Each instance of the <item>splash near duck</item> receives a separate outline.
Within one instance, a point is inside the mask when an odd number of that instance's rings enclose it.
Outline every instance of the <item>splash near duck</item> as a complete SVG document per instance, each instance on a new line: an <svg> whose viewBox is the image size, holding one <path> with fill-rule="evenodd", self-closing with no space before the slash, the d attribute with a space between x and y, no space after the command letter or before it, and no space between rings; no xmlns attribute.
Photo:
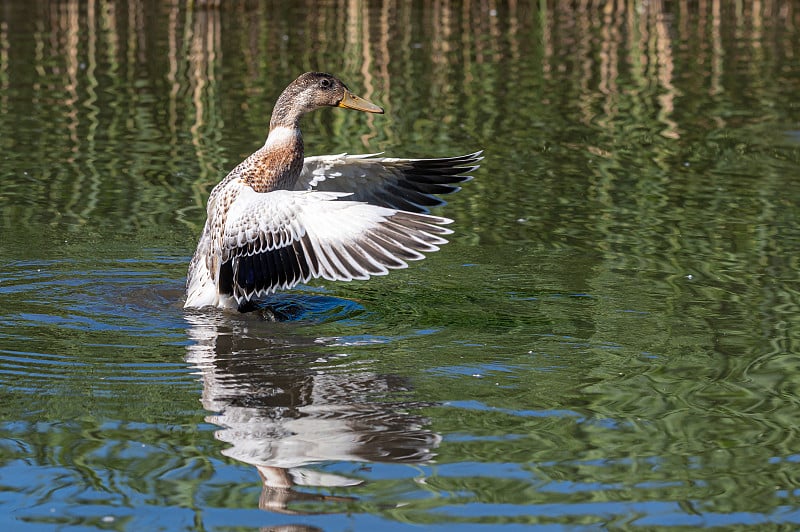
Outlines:
<svg viewBox="0 0 800 532"><path fill-rule="evenodd" d="M425 253L437 251L452 231L444 226L453 220L429 214L429 207L445 204L438 196L458 191L482 158L480 152L455 157L426 159L405 159L381 157L377 155L333 155L306 157L299 122L304 114L323 107L339 107L370 113L384 113L382 108L352 93L340 80L330 74L311 72L301 75L285 89L276 102L265 144L232 170L212 191L208 199L206 223L188 271L185 308L217 307L247 311L258 298L318 278L341 281L362 280L407 266L408 261L423 259Z"/></svg>

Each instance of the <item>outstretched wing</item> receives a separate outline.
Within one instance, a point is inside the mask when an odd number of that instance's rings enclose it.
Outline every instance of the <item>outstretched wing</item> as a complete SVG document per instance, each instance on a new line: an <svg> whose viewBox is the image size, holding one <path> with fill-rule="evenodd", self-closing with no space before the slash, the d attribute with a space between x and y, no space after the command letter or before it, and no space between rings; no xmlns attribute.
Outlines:
<svg viewBox="0 0 800 532"><path fill-rule="evenodd" d="M246 301L320 277L331 280L366 279L374 275L385 275L389 269L405 268L409 260L424 259L423 253L439 250L438 246L447 242L442 236L453 232L441 226L450 223L450 219L340 199L349 193L280 190L267 193L257 193L248 187L243 189L228 213L222 238L217 244L221 263L218 284L220 293L233 296L240 305Z"/></svg>
<svg viewBox="0 0 800 532"><path fill-rule="evenodd" d="M379 154L363 155L349 155L345 154L309 157L305 158L303 169L296 190L312 190L353 193L347 200L361 201L374 205L418 213L428 213L430 207L442 205L446 202L437 196L460 191L458 184L472 179L468 174L478 168L477 164L482 158L482 150L474 153L456 157L425 159L405 159L378 157Z"/></svg>

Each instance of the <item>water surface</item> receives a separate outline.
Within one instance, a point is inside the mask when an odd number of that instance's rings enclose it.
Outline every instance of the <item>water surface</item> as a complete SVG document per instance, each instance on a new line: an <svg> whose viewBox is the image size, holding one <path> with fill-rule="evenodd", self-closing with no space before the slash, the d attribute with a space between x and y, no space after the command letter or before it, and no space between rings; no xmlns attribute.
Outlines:
<svg viewBox="0 0 800 532"><path fill-rule="evenodd" d="M219 8L180 2L35 1L7 3L0 12L0 403L0 527L16 530L225 530L291 526L296 530L444 529L732 527L792 528L798 525L800 265L800 106L800 3L652 2L566 8L562 3L327 3L323 6L227 2ZM182 310L185 270L204 221L207 194L226 172L263 142L272 103L286 84L305 70L334 71L357 93L385 107L383 117L326 109L303 119L306 147L310 154L383 151L393 156L446 156L486 149L482 167L440 213L456 220L450 245L411 268L363 283L314 282L276 300L292 319L276 324L256 315Z"/></svg>

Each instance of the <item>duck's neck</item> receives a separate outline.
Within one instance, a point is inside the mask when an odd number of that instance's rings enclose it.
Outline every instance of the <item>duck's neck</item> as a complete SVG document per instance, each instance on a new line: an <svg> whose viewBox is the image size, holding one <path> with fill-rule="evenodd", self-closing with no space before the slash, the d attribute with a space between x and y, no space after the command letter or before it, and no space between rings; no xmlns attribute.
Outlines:
<svg viewBox="0 0 800 532"><path fill-rule="evenodd" d="M243 181L258 192L267 192L280 189L292 189L301 173L304 157L304 147L300 130L298 126L290 127L281 125L271 127L266 143L242 163L238 169Z"/></svg>

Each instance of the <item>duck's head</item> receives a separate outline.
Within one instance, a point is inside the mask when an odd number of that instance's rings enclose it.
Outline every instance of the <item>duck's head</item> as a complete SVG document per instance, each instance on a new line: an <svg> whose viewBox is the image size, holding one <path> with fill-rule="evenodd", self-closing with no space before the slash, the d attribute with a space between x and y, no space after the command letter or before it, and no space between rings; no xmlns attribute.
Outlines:
<svg viewBox="0 0 800 532"><path fill-rule="evenodd" d="M382 108L352 93L341 80L330 74L318 72L308 72L301 75L286 88L277 101L272 118L272 125L288 125L286 121L295 122L304 114L322 107L341 107L371 113L384 113Z"/></svg>

